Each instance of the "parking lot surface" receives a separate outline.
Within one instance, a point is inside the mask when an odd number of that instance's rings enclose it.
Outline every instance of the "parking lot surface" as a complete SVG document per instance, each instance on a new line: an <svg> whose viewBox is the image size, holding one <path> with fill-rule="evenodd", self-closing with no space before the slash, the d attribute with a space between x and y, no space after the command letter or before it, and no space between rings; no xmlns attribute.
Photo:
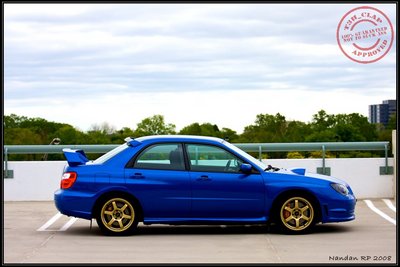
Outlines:
<svg viewBox="0 0 400 267"><path fill-rule="evenodd" d="M147 226L140 224L136 235L123 237L115 237L103 236L94 219L92 229L88 220L71 218L58 214L53 202L7 202L3 204L4 212L3 225L4 229L3 263L163 263L340 263L388 263L397 264L397 237L395 200L372 199L374 200L359 200L356 207L356 220L349 222L317 225L313 233L305 235L283 235L274 226L268 227L264 225L246 226L183 226L153 225Z"/></svg>

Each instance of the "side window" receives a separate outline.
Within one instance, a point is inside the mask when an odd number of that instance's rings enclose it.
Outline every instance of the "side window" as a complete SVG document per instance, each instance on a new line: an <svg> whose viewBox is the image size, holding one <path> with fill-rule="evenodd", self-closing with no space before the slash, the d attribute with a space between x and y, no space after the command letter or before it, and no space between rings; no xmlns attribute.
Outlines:
<svg viewBox="0 0 400 267"><path fill-rule="evenodd" d="M189 159L190 167L191 171L219 172L228 172L237 173L240 169L240 165L244 162L227 151L218 147L205 145L194 144L190 144L186 146Z"/></svg>
<svg viewBox="0 0 400 267"><path fill-rule="evenodd" d="M174 170L185 170L182 146L179 144L157 144L149 147L142 151L138 157L137 157L133 167L140 169L151 169Z"/></svg>

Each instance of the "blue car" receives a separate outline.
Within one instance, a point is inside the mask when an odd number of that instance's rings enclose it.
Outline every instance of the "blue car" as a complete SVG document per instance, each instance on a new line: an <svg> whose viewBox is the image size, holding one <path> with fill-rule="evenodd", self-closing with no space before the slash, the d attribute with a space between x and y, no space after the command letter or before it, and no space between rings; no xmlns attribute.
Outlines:
<svg viewBox="0 0 400 267"><path fill-rule="evenodd" d="M106 235L125 235L134 233L139 222L146 224L253 224L276 223L285 233L305 233L310 231L316 223L323 223L349 221L355 219L355 209L356 199L349 185L343 181L332 177L308 173L302 168L287 170L268 166L226 141L218 138L207 137L170 135L171 136L152 136L125 139L126 143L121 145L93 161L89 161L82 150L63 149L68 164L63 171L60 188L54 194L56 208L63 214L90 220L95 218L100 229Z"/></svg>

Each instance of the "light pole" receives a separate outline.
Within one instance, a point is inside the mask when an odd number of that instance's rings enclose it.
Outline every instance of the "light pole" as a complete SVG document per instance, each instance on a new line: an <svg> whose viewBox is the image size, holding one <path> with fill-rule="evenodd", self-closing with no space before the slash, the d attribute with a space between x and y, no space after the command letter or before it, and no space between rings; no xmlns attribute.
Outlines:
<svg viewBox="0 0 400 267"><path fill-rule="evenodd" d="M55 138L53 138L53 139L50 143L49 145L59 145L61 143L61 139L57 137ZM41 160L43 161L47 160L48 153L47 155L47 153L43 155Z"/></svg>

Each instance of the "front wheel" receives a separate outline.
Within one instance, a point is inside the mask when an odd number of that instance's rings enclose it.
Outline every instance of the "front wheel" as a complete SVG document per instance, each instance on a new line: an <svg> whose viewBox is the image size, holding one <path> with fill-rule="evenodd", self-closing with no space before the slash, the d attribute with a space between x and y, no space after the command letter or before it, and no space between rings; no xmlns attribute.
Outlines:
<svg viewBox="0 0 400 267"><path fill-rule="evenodd" d="M135 211L135 207L130 200L124 197L115 197L113 198L109 198L102 202L99 209L96 218L97 224L104 234L111 235L125 235L132 234L137 227L138 221L138 217Z"/></svg>
<svg viewBox="0 0 400 267"><path fill-rule="evenodd" d="M279 207L279 214L278 218L279 224L282 230L287 233L296 234L304 233L308 232L312 229L315 224L316 220L316 208L312 201L309 197L297 196L292 196L281 201Z"/></svg>

